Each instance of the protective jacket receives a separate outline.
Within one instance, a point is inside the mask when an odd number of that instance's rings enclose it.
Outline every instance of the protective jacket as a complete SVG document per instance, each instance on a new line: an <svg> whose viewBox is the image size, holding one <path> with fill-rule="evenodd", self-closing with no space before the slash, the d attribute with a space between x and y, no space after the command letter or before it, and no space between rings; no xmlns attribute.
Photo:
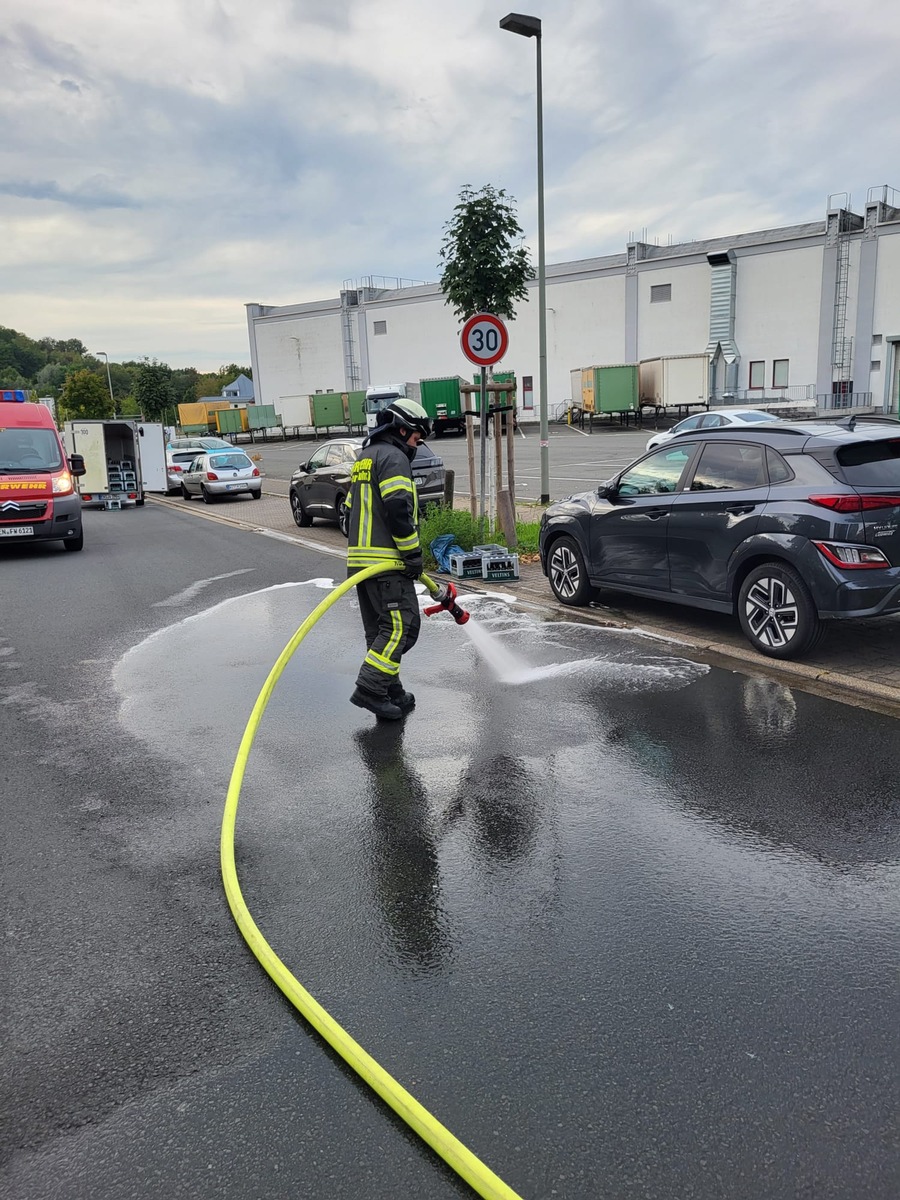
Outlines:
<svg viewBox="0 0 900 1200"><path fill-rule="evenodd" d="M411 471L411 464L416 449L407 445L389 430L377 432L364 443L363 450L351 469L351 485L345 504L349 511L348 570L351 575L365 567L389 561L402 571L406 560L420 558L421 552L418 529L418 505L417 494Z"/></svg>

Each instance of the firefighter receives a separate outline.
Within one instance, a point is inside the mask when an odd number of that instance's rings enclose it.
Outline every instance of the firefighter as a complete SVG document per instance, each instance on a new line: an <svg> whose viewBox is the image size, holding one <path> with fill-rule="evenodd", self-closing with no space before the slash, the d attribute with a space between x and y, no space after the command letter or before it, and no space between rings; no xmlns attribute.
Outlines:
<svg viewBox="0 0 900 1200"><path fill-rule="evenodd" d="M348 574L353 575L367 566L389 563L396 568L360 583L356 589L368 649L350 701L382 720L398 720L415 706L415 697L404 689L399 677L401 656L416 643L420 626L420 612L414 583L424 568L418 530L418 501L411 468L417 445L431 434L431 423L424 408L416 402L401 397L383 409L353 468L346 504L349 511Z"/></svg>

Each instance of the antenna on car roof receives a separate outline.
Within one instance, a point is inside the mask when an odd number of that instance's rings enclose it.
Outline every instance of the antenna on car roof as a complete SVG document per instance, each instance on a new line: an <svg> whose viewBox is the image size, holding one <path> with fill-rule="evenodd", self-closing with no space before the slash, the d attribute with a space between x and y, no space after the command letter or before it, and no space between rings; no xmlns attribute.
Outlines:
<svg viewBox="0 0 900 1200"><path fill-rule="evenodd" d="M856 414L852 414L845 418L837 421L834 423L840 427L846 428L850 431L854 431L856 424L857 416Z"/></svg>

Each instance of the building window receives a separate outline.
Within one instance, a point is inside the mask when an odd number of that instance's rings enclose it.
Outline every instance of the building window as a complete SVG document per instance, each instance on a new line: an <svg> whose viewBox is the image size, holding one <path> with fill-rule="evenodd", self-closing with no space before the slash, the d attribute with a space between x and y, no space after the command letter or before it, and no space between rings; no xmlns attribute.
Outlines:
<svg viewBox="0 0 900 1200"><path fill-rule="evenodd" d="M763 389L765 386L765 361L751 361L749 364L749 389Z"/></svg>
<svg viewBox="0 0 900 1200"><path fill-rule="evenodd" d="M879 371L881 368L881 364L880 360L870 360L870 371Z"/></svg>
<svg viewBox="0 0 900 1200"><path fill-rule="evenodd" d="M785 388L788 386L789 374L789 359L777 359L773 361L773 369L772 384L773 388Z"/></svg>
<svg viewBox="0 0 900 1200"><path fill-rule="evenodd" d="M386 320L376 320L373 324L373 331L374 335L386 335L387 329L387 324Z"/></svg>
<svg viewBox="0 0 900 1200"><path fill-rule="evenodd" d="M650 302L655 303L671 301L671 283L666 284L652 285L650 289Z"/></svg>

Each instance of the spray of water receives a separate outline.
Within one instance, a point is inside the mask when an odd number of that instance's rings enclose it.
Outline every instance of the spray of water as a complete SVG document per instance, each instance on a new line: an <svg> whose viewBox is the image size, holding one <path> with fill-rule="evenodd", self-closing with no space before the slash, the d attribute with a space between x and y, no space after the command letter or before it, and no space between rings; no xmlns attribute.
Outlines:
<svg viewBox="0 0 900 1200"><path fill-rule="evenodd" d="M615 637L616 649L609 645L609 637L622 631L590 630L565 623L537 623L505 606L495 609L485 606L484 620L471 619L462 627L476 652L498 681L508 686L519 686L561 677L589 676L594 684L613 686L620 690L668 690L685 686L707 671L707 667L669 655L648 654L630 637L626 646ZM509 644L509 636L514 637L526 627L528 634L528 644L536 649L556 647L563 660L535 665L519 655ZM606 639L597 655L583 655L584 644L577 647L578 658L573 658L572 632L580 637Z"/></svg>

